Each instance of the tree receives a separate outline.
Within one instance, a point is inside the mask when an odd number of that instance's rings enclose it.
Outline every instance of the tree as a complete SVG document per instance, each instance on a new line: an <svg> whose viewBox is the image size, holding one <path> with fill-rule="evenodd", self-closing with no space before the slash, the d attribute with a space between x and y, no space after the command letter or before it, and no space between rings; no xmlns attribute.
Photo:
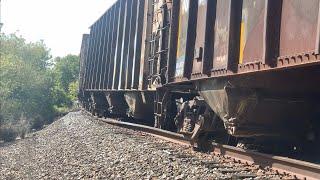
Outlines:
<svg viewBox="0 0 320 180"><path fill-rule="evenodd" d="M42 41L34 43L28 43L21 37L14 34L8 35L1 34L0 38L1 46L0 53L1 57L0 66L0 95L1 105L0 113L3 117L4 121L8 121L12 123L17 122L23 113L29 119L38 119L36 117L50 120L53 116L53 110L51 107L52 102L51 99L51 94L50 90L54 83L49 71L50 54L49 50Z"/></svg>
<svg viewBox="0 0 320 180"><path fill-rule="evenodd" d="M62 58L58 57L59 58L55 58L54 63L55 61L54 71L56 74L58 84L65 92L69 92L69 85L73 82L74 82L78 80L79 70L79 56L73 55L68 55Z"/></svg>
<svg viewBox="0 0 320 180"><path fill-rule="evenodd" d="M7 135L14 136L13 128L22 130L21 126L26 126L30 124L31 128L39 129L45 124L52 122L55 116L58 114L57 107L66 107L71 106L74 100L79 70L79 56L71 55L61 58L56 58L53 64L51 58L50 51L46 46L43 41L34 42L26 42L26 40L14 34L6 35L0 33L0 123L0 140L3 136L3 133ZM19 129L15 127L20 126ZM13 139L9 137L8 139Z"/></svg>

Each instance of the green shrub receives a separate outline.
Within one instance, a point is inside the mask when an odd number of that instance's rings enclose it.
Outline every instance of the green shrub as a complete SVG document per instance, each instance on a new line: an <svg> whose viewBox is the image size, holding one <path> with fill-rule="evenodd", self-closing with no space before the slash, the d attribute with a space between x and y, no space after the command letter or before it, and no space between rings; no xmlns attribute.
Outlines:
<svg viewBox="0 0 320 180"><path fill-rule="evenodd" d="M45 123L42 118L35 118L31 120L31 129L33 129L40 130L45 124Z"/></svg>
<svg viewBox="0 0 320 180"><path fill-rule="evenodd" d="M26 134L29 132L31 124L30 126L30 124L28 120L23 115L20 117L20 121L16 123L18 124L15 125L16 132L17 130L18 136L22 139L24 139Z"/></svg>
<svg viewBox="0 0 320 180"><path fill-rule="evenodd" d="M0 94L0 139L8 141L13 140L18 136L24 138L25 134L31 129L39 130L45 125L50 124L57 116L65 114L72 108L73 103L77 98L79 67L79 55L68 55L61 58L59 57L52 59L49 48L45 45L43 41L35 42L28 42L23 38L15 34L8 35L0 33Z"/></svg>
<svg viewBox="0 0 320 180"><path fill-rule="evenodd" d="M18 133L15 128L11 127L0 127L0 140L2 140L6 142L10 142L15 140L18 135Z"/></svg>

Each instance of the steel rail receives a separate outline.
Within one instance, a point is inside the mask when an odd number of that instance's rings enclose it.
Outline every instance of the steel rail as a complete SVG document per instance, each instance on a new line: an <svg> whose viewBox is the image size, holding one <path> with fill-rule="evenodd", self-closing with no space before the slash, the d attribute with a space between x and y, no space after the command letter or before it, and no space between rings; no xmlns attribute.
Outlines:
<svg viewBox="0 0 320 180"><path fill-rule="evenodd" d="M320 180L320 165L312 163L299 160L293 159L287 157L275 156L271 155L238 148L232 146L224 145L213 143L213 153L222 155L233 158L241 162L258 165L264 168L269 167L274 170L280 173L287 173L294 176L298 179L316 180Z"/></svg>
<svg viewBox="0 0 320 180"><path fill-rule="evenodd" d="M103 122L121 127L132 129L139 131L141 131L157 137L171 142L176 143L187 146L191 146L190 140L181 134L175 133L168 131L152 127L144 125L126 122L114 120L112 119L96 118L99 120Z"/></svg>
<svg viewBox="0 0 320 180"><path fill-rule="evenodd" d="M318 180L320 179L320 165L303 161L293 159L285 157L277 156L255 152L231 146L212 143L212 153L217 154L232 158L237 161L244 163L251 164L255 164L260 166L264 168L268 167L280 173L286 173L292 175L297 179ZM153 136L175 143L188 146L192 146L190 141L191 140L180 134L148 126L132 123L119 121L111 119L96 118L101 121L109 124L140 131L145 132Z"/></svg>

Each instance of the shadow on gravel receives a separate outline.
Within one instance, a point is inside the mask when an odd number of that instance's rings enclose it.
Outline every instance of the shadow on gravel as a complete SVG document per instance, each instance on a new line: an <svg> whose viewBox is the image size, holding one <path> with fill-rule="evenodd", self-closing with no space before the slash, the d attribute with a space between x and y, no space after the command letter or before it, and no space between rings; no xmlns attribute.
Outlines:
<svg viewBox="0 0 320 180"><path fill-rule="evenodd" d="M29 136L28 136L23 139L19 138L14 141L10 142L8 142L0 141L0 148L8 147L17 143L21 141L25 141L26 140L31 139L35 136L34 135L33 133L30 133Z"/></svg>
<svg viewBox="0 0 320 180"><path fill-rule="evenodd" d="M10 146L14 144L18 141L20 140L15 140L17 141L9 142L0 142L0 148L6 147Z"/></svg>
<svg viewBox="0 0 320 180"><path fill-rule="evenodd" d="M70 113L75 112L81 111L81 109L77 108L73 109L72 109L67 112L64 112L57 115L53 120L53 121L48 124L43 125L41 128L37 129L30 130L27 132L29 132L27 136L25 138L21 139L22 138L17 138L17 139L10 142L1 141L0 139L0 148L7 147L12 145L20 141L29 139L33 137L35 133L47 128L49 126L56 121L62 118Z"/></svg>

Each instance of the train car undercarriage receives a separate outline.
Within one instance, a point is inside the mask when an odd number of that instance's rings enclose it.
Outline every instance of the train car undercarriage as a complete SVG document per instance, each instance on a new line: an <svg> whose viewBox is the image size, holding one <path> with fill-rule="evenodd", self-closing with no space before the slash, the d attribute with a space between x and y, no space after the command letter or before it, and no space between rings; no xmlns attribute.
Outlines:
<svg viewBox="0 0 320 180"><path fill-rule="evenodd" d="M284 72L258 73L254 76L243 76L228 78L223 78L209 79L179 86L171 85L157 89L155 109L155 127L179 132L189 136L196 140L213 135L224 143L235 144L234 139L238 139L241 144L255 144L256 148L260 144L268 144L269 147L279 147L284 146L288 148L304 147L311 144L319 144L320 134L320 124L318 120L320 114L319 93L319 87L317 83L309 83L312 82L319 82L319 66L288 70ZM305 76L298 76L303 73Z"/></svg>
<svg viewBox="0 0 320 180"><path fill-rule="evenodd" d="M318 120L320 114L319 87L317 83L307 83L311 82L319 82L320 68L315 66L270 73L264 72L248 76L239 76L224 78L215 78L181 84L171 84L159 88L155 91L136 91L84 92L82 97L83 107L97 116L114 117L127 117L134 118L136 122L143 121L158 128L178 132L189 137L194 141L205 141L211 138L221 143L237 145L236 139L239 146L249 146L253 144L257 147L267 143L270 150L274 146L289 146L289 148L302 147L306 144L315 144L319 143L320 124ZM299 76L302 72L305 76Z"/></svg>

